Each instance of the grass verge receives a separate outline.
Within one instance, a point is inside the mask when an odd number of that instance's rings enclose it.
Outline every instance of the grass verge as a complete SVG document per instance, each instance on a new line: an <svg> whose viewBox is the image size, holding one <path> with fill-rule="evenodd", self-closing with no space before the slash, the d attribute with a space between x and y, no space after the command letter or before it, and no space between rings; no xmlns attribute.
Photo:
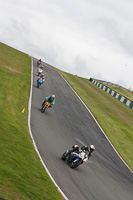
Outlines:
<svg viewBox="0 0 133 200"><path fill-rule="evenodd" d="M33 146L32 140L31 140L28 128L28 104L30 89L31 58L27 55L23 53L5 45L0 42L0 111L1 109L0 116L0 197L9 200L54 200L58 199L59 200L63 199L63 198L47 174L43 166L40 161L36 152ZM25 112L22 113L23 108L25 108Z"/></svg>

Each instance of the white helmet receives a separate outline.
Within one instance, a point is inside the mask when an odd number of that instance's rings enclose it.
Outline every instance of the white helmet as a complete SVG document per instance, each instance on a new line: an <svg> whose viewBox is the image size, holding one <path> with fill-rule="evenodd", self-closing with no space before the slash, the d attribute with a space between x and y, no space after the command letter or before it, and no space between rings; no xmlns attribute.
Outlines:
<svg viewBox="0 0 133 200"><path fill-rule="evenodd" d="M55 97L54 93L52 96L53 100Z"/></svg>
<svg viewBox="0 0 133 200"><path fill-rule="evenodd" d="M71 147L75 150L79 150L79 149L78 145L75 145Z"/></svg>
<svg viewBox="0 0 133 200"><path fill-rule="evenodd" d="M95 149L95 146L94 145L90 145L90 150L92 153Z"/></svg>

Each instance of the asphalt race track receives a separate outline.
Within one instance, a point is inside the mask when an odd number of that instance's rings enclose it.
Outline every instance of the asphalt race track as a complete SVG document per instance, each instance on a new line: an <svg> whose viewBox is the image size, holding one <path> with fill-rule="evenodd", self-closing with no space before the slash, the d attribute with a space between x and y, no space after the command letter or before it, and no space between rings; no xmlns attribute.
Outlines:
<svg viewBox="0 0 133 200"><path fill-rule="evenodd" d="M71 200L133 200L133 174L125 165L118 156L88 111L69 86L55 69L43 63L44 68L44 72L46 80L41 88L36 88L37 72L36 61L34 58L33 65L33 89L31 109L31 129L36 145L44 162L55 181L67 197ZM80 166L76 169L72 169L61 159L61 155L74 144L81 146L84 144L95 144L96 149L89 161ZM55 105L44 113L40 112L41 104L45 98L51 94L55 94Z"/></svg>

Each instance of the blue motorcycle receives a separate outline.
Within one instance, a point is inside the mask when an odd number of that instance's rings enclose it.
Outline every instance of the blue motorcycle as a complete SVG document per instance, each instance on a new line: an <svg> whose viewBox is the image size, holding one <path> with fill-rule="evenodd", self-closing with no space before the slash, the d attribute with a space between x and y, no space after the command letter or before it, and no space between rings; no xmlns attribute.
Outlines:
<svg viewBox="0 0 133 200"><path fill-rule="evenodd" d="M43 79L42 78L38 78L37 81L37 88L39 88L43 83Z"/></svg>

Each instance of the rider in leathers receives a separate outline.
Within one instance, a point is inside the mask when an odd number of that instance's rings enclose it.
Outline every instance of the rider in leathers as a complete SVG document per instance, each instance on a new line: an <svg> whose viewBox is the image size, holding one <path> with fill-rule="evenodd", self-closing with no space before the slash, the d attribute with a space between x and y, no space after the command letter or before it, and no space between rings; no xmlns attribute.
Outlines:
<svg viewBox="0 0 133 200"><path fill-rule="evenodd" d="M50 107L53 107L51 106L55 104L55 95L51 95L51 96L46 97L42 104L42 106L45 102L49 102L50 104L49 108Z"/></svg>

